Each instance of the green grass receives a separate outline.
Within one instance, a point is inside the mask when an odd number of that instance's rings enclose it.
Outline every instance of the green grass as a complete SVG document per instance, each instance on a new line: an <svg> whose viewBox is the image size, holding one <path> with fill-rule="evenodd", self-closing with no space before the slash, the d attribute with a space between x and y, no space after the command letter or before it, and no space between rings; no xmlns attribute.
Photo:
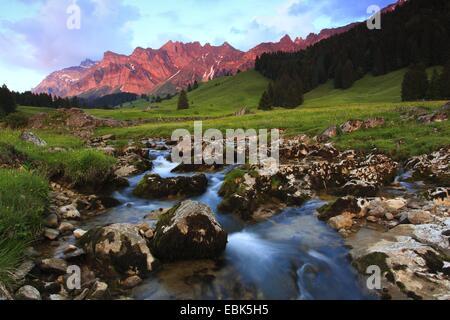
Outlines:
<svg viewBox="0 0 450 320"><path fill-rule="evenodd" d="M218 117L231 115L243 107L247 107L251 110L256 110L262 93L266 88L268 80L255 71L247 71L239 74L233 77L223 77L215 79L206 83L202 83L199 88L189 93L188 98L190 102L190 108L186 110L177 110L177 97L158 103L151 103L144 100L139 100L129 104L125 104L123 108L114 110L107 110L95 109L86 111L95 116L105 118L112 118L120 120L152 119L167 118ZM145 108L150 106L156 106L159 108L144 113Z"/></svg>
<svg viewBox="0 0 450 320"><path fill-rule="evenodd" d="M18 164L12 159L19 158L21 165L15 169L0 169L0 282L8 284L11 282L10 273L20 262L23 256L24 249L40 231L43 215L47 207L49 186L48 181L50 177L57 176L65 181L74 185L91 185L109 177L115 159L96 150L86 149L82 141L72 136L58 134L48 131L38 130L34 132L49 144L45 147L38 147L32 144L20 140L20 131L2 128L0 136L0 162L9 165ZM51 150L56 147L65 148L66 151L56 152Z"/></svg>
<svg viewBox="0 0 450 320"><path fill-rule="evenodd" d="M66 181L76 184L80 184L95 180L100 181L108 176L111 169L115 162L114 158L106 155L99 151L87 149L81 140L71 135L62 135L51 131L35 130L34 132L49 144L45 147L38 147L32 144L19 140L20 132L13 130L7 129L2 131L0 138L0 145L13 146L15 150L21 154L25 155L27 159L23 166L32 168L41 174L50 177L57 175L64 177ZM63 148L67 151L52 152L52 148Z"/></svg>
<svg viewBox="0 0 450 320"><path fill-rule="evenodd" d="M340 124L350 119L366 119L374 117L384 117L387 124L383 127L359 132L342 136L334 140L340 148L354 148L368 150L376 148L391 154L403 157L431 151L442 146L450 145L450 126L448 122L428 125L410 121L401 121L400 109L418 106L425 106L432 110L444 105L445 101L429 102L401 102L400 94L402 81L405 70L401 70L379 77L368 75L356 82L352 88L347 90L337 90L333 88L331 82L322 85L305 95L305 104L294 110L278 109L266 112L254 110L254 114L239 117L227 116L203 121L204 129L217 128L222 130L239 128L248 129L266 129L277 128L285 130L285 135L307 134L313 136L319 134L332 125ZM174 129L182 128L193 131L193 121L180 121L182 122L150 123L133 127L119 128L100 128L96 134L114 133L121 140L125 141L130 138L155 137L170 137ZM206 94L209 90L212 97L215 94L210 86L204 86L201 95ZM219 115L217 106L212 114ZM225 80L231 82L234 78L230 77Z"/></svg>
<svg viewBox="0 0 450 320"><path fill-rule="evenodd" d="M0 282L8 284L11 282L10 273L18 264L22 257L24 248L29 244L40 231L43 215L48 204L48 191L49 193L48 181L43 177L27 171L0 169Z"/></svg>
<svg viewBox="0 0 450 320"><path fill-rule="evenodd" d="M17 110L18 111L28 116L32 116L39 113L46 113L53 112L56 110L52 108L35 107L27 106L19 106Z"/></svg>
<svg viewBox="0 0 450 320"><path fill-rule="evenodd" d="M401 85L405 72L404 68L403 70L396 71L383 76L375 77L371 75L367 75L361 79L349 90L334 89L334 81L329 81L325 84L306 94L305 95L304 107L321 106L325 106L340 105L358 103L384 103L389 102L396 103L401 102Z"/></svg>

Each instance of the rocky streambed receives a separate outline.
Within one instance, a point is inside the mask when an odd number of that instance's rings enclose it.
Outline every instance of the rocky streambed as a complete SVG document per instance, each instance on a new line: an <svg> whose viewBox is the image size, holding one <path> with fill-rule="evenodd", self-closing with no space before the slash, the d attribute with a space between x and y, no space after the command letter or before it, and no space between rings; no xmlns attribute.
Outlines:
<svg viewBox="0 0 450 320"><path fill-rule="evenodd" d="M450 299L449 254L450 221L449 174L450 149L444 149L399 164L381 153L363 154L352 151L339 152L330 144L322 144L301 135L283 144L281 170L274 174L256 166L177 168L177 164L170 162L170 147L162 140L145 140L138 145L132 144L118 155L120 164L115 174L125 180L122 187L109 196L85 196L53 183L53 207L46 221L45 239L28 252L29 258L17 272L20 281L14 296L21 299L345 299ZM382 286L374 290L366 286L366 270L373 264L381 268ZM67 268L74 265L81 268L81 288L70 288ZM118 152L107 144L110 136L93 142L93 146L113 155Z"/></svg>

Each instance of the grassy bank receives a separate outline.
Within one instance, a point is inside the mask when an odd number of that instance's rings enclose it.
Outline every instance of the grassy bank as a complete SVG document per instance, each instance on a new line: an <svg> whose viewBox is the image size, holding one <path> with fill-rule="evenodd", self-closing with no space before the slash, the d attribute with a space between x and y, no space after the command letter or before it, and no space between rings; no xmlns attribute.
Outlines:
<svg viewBox="0 0 450 320"><path fill-rule="evenodd" d="M48 203L49 179L53 177L74 185L91 184L108 176L115 162L115 159L95 150L86 149L82 141L72 136L58 134L46 131L34 131L49 144L45 147L38 147L30 143L20 140L20 131L1 129L0 140L0 167L7 167L11 169L0 169L0 281L7 284L11 282L10 272L16 268L23 257L25 247L31 243L40 232L42 220Z"/></svg>
<svg viewBox="0 0 450 320"><path fill-rule="evenodd" d="M48 202L48 182L44 177L25 170L18 170L0 169L0 281L7 284L11 282L10 274L22 259L25 247L29 244L40 231L42 219Z"/></svg>

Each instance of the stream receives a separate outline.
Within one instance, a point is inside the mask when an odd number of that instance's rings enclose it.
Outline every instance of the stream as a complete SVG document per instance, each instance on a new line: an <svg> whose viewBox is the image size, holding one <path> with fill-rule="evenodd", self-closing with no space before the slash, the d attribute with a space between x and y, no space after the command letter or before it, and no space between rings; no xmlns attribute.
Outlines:
<svg viewBox="0 0 450 320"><path fill-rule="evenodd" d="M236 216L219 213L217 207L221 200L218 193L228 168L221 172L207 174L209 185L207 193L191 199L207 204L216 214L217 219L229 234L227 248L221 259L215 260L187 261L165 264L131 292L131 298L138 299L319 299L373 299L377 298L365 289L365 283L352 267L348 258L348 250L342 237L325 223L318 220L314 215L315 210L325 203L319 199L314 199L297 208L289 208L269 220L255 224L243 222ZM170 207L176 204L176 201L163 201L145 200L134 197L132 191L145 174L154 173L166 177L181 175L170 173L177 165L166 160L169 151L151 151L154 165L153 170L129 179L130 186L114 193L114 197L122 202L121 206L115 208L102 215L88 220L81 227L86 230L94 227L114 223L142 223L146 215L153 210ZM157 221L146 220L151 225Z"/></svg>

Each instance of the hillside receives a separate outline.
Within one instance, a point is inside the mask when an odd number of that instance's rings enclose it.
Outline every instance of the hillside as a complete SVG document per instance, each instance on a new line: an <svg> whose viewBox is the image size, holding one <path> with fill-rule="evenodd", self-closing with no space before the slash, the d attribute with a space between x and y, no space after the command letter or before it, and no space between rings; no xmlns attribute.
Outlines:
<svg viewBox="0 0 450 320"><path fill-rule="evenodd" d="M450 144L450 126L447 121L428 125L420 124L415 121L401 121L402 114L414 106L424 106L432 110L444 105L444 101L430 102L401 102L400 96L401 84L405 69L382 76L374 77L369 75L355 82L354 86L347 90L335 90L330 82L318 87L305 95L305 104L294 110L278 109L264 112L257 110L252 114L240 117L225 116L204 121L204 128L234 129L239 128L277 128L284 129L287 135L292 135L304 133L311 135L319 134L329 126L342 123L350 119L365 119L375 117L383 117L387 122L385 126L377 129L367 130L334 139L338 145L347 148L370 149L376 147L400 157L428 152L442 146ZM260 96L251 96L260 91L266 80L259 78L255 72L249 72L237 76L211 82L191 93L189 98L195 102L192 110L176 111L176 98L162 104L160 110L147 113L141 111L142 106L132 109L128 108L116 111L106 110L94 110L93 113L98 116L113 116L117 118L131 118L136 115L147 114L147 117L165 113L173 117L180 117L190 115L204 116L211 115L227 115L235 111L239 101L250 101L248 106L254 108ZM120 140L148 136L170 136L173 130L181 127L191 129L194 123L190 120L182 122L151 123L133 127L116 129L100 129L97 134L115 133ZM253 86L245 81L253 78ZM229 88L226 92L221 92L225 88Z"/></svg>
<svg viewBox="0 0 450 320"><path fill-rule="evenodd" d="M165 117L163 118L196 117L214 117L231 115L243 107L246 107L252 110L256 110L261 95L267 86L268 80L255 71L246 71L231 77L224 77L218 78L206 83L202 83L198 89L187 94L191 105L190 109L179 111L177 109L177 96L171 99L160 103L151 103L144 100L140 100L125 104L123 108L115 110L105 110L97 109L87 111L97 117L110 117L116 119L126 120ZM154 107L149 111L143 111L149 107Z"/></svg>

